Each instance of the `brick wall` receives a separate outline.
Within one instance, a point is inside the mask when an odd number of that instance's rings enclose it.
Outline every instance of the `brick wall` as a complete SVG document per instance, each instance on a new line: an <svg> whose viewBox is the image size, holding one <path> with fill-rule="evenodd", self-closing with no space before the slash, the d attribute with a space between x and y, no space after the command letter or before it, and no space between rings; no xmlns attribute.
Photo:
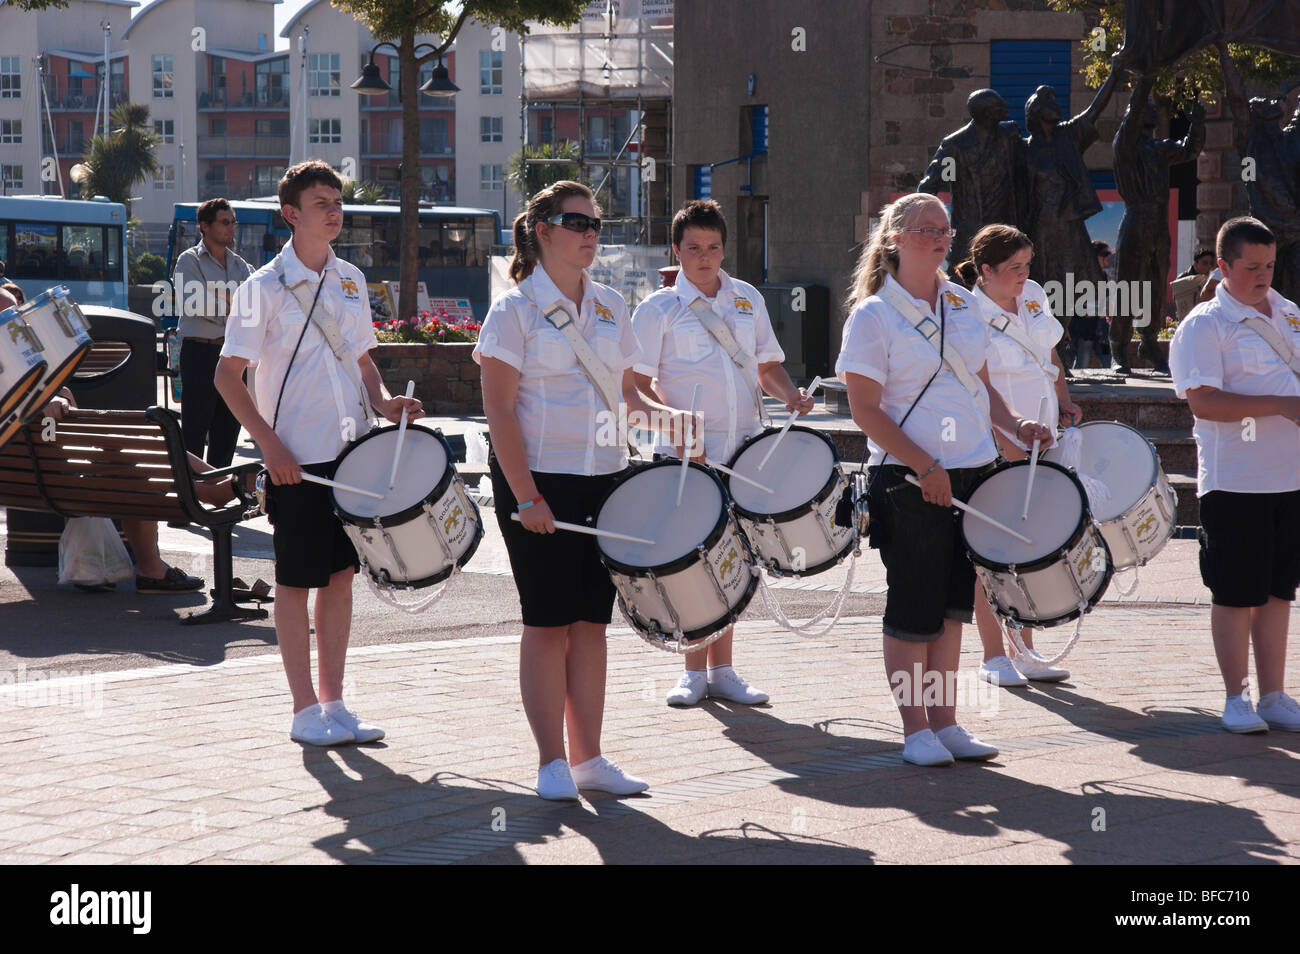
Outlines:
<svg viewBox="0 0 1300 954"><path fill-rule="evenodd" d="M387 389L394 395L405 393L407 380L415 380L415 396L423 402L427 412L432 414L481 413L483 409L479 366L472 359L473 343L422 344L381 344L372 354Z"/></svg>

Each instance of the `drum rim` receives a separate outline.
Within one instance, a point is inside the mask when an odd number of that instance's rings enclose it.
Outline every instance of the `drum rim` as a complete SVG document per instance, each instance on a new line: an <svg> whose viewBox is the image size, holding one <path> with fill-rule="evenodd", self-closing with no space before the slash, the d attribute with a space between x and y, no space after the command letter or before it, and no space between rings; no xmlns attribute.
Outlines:
<svg viewBox="0 0 1300 954"><path fill-rule="evenodd" d="M27 416L33 416L74 376L77 367L94 344L91 340L77 346L69 356L54 370L50 372L48 364L37 385L32 391L23 412Z"/></svg>
<svg viewBox="0 0 1300 954"><path fill-rule="evenodd" d="M31 395L40 388L40 382L44 379L47 366L41 359L37 364L29 366L24 373L7 392L0 394L0 418L16 412L25 419L28 415Z"/></svg>
<svg viewBox="0 0 1300 954"><path fill-rule="evenodd" d="M1081 538L1087 526L1094 523L1086 493L1081 482L1072 470L1054 462L1045 460L1040 457L1037 463L1038 467L1049 467L1060 472L1069 478L1079 492L1083 506L1075 529L1061 546L1030 562L1002 563L978 557L968 541L965 531L969 517L968 513L962 512L959 523L963 547L972 563L996 572L1009 572L1013 565L1019 570L1032 571L1057 562L1061 552L1070 550ZM1029 466L1029 459L1009 461L979 478L972 487L967 499L972 498L981 485L995 475L1010 469ZM1106 547L1109 567L1109 548ZM1097 536L1102 536L1098 526Z"/></svg>
<svg viewBox="0 0 1300 954"><path fill-rule="evenodd" d="M724 628L735 624L748 606L757 592L758 579L752 572L741 597L729 611L711 623L691 630L684 630L682 636L685 641L705 637ZM631 614L626 611L626 602L621 591L616 588L616 593L620 608L624 616L642 638L658 636L662 642L673 635L660 630L645 633L631 621ZM723 626L717 626L719 620L726 620Z"/></svg>
<svg viewBox="0 0 1300 954"><path fill-rule="evenodd" d="M1081 432L1084 428L1096 425L1109 425L1124 428L1136 434L1149 448L1153 465L1149 487L1154 486L1163 470L1158 451L1153 442L1135 427L1124 422L1113 420L1094 420L1082 422L1077 425ZM1119 519L1123 514L1116 515L1107 520ZM1145 493L1137 498L1140 502Z"/></svg>
<svg viewBox="0 0 1300 954"><path fill-rule="evenodd" d="M756 564L766 571L778 576L794 576L799 577L817 575L842 562L846 557L858 544L856 534L851 533L845 542L845 546L829 558L819 563L799 571L781 568L773 570L763 561L759 558L757 550L754 551ZM753 542L748 541L753 550Z"/></svg>
<svg viewBox="0 0 1300 954"><path fill-rule="evenodd" d="M450 444L440 432L414 423L408 423L407 430L418 430L437 438L442 444L447 456L447 465L442 476L432 490L414 504L396 513L380 517L361 517L347 511L338 503L336 488L329 488L334 511L344 523L374 530L376 519L381 520L384 526L397 526L408 522L422 512L423 504L432 499L441 499L455 474L453 456ZM366 441L378 436L398 429L399 425L391 424L383 427L374 428L366 434L349 443L334 460L335 472L347 454Z"/></svg>
<svg viewBox="0 0 1300 954"><path fill-rule="evenodd" d="M1087 601L1087 609L1081 613L1077 605L1065 614L1047 619L1023 619L1018 616L1006 617L995 606L993 609L994 615L1027 627L1049 628L1073 621L1090 612L1101 600L1108 588L1116 571L1110 553L1109 546L1099 531L1098 536L1107 555L1106 564L1101 583L1095 592ZM1018 569L1022 566L1017 564Z"/></svg>
<svg viewBox="0 0 1300 954"><path fill-rule="evenodd" d="M816 510L818 504L823 503L832 492L837 482L837 476L844 476L838 454L831 439L816 429L795 424L789 430L812 434L821 439L827 444L832 453L833 465L831 473L827 481L813 498L806 502L788 510L776 513L757 512L746 509L732 498L732 505L737 513L756 520L770 518L775 522L785 522L793 518ZM779 433L780 428L766 428L761 432L752 436L744 441L733 454L726 465L733 470L739 458L751 444L771 434ZM723 475L722 479L730 497L731 479L730 475Z"/></svg>
<svg viewBox="0 0 1300 954"><path fill-rule="evenodd" d="M648 567L630 566L607 554L601 545L600 537L595 539L597 554L605 566L623 575L642 579L652 573L657 576L673 573L690 565L699 559L695 548L670 562ZM732 503L729 493L715 472L696 461L691 461L688 466L703 473L717 484L722 500L722 506L717 520L711 530L697 546L709 549L719 540L731 514ZM630 465L626 472L605 492L596 508L593 526L599 527L599 515L615 491L631 478L649 469L659 467L681 467L681 461L675 458L667 458L662 460ZM737 524L736 533L743 539L744 535Z"/></svg>
<svg viewBox="0 0 1300 954"><path fill-rule="evenodd" d="M412 581L407 581L402 585L395 584L391 579L386 583L377 576L368 562L365 564L367 573L377 585L399 590L404 589L418 589L437 584L448 578L459 567L463 567L474 555L484 536L484 527L478 507L470 500L478 517L476 521L476 532L467 550L449 566L427 577ZM374 527L358 527L353 523L355 529L374 529Z"/></svg>

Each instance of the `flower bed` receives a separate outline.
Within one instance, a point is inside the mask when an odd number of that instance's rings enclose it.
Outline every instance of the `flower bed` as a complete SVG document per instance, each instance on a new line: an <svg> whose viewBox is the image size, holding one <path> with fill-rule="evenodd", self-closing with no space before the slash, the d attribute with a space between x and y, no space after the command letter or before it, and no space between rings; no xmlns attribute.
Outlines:
<svg viewBox="0 0 1300 954"><path fill-rule="evenodd" d="M477 342L481 325L471 318L458 319L441 310L437 313L421 312L416 318L406 319L397 318L373 322L379 343L416 343L427 344L469 342Z"/></svg>

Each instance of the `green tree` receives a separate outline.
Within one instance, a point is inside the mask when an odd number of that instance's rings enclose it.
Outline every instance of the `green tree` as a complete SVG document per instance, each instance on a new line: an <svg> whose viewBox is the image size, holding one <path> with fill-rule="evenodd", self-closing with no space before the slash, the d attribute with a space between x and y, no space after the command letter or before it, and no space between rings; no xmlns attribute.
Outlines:
<svg viewBox="0 0 1300 954"><path fill-rule="evenodd" d="M568 140L524 148L508 160L507 182L520 193L526 203L536 194L557 181L576 179L579 174L580 151L577 144Z"/></svg>
<svg viewBox="0 0 1300 954"><path fill-rule="evenodd" d="M157 172L155 153L159 140L149 124L149 110L147 106L135 103L122 103L111 112L112 129L107 133L95 136L88 145L82 161L88 168L88 178L81 184L84 196L103 195L113 201L125 204L129 215L131 192L135 186L146 181Z"/></svg>
<svg viewBox="0 0 1300 954"><path fill-rule="evenodd" d="M342 194L343 202L367 205L377 204L384 194L383 187L375 182L352 179L345 179Z"/></svg>
<svg viewBox="0 0 1300 954"><path fill-rule="evenodd" d="M400 294L398 316L412 316L416 312L419 184L419 103L418 80L421 66L444 56L464 23L472 19L489 26L499 26L510 33L527 33L529 20L556 25L568 25L578 22L588 0L330 0L335 7L353 14L381 41L391 42L398 52L402 108L401 217ZM440 37L438 46L417 56L417 37L420 33ZM60 0L26 0L39 3Z"/></svg>

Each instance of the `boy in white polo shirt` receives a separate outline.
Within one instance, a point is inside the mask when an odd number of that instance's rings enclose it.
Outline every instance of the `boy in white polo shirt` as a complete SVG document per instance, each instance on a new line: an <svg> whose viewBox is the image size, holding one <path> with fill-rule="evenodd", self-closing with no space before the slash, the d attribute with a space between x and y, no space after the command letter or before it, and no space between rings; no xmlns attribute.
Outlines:
<svg viewBox="0 0 1300 954"><path fill-rule="evenodd" d="M782 364L785 355L777 342L762 297L754 287L728 275L721 269L726 237L726 223L719 205L713 200L687 201L672 222L673 250L681 266L675 285L655 292L638 305L632 323L642 355L633 369L639 390L674 407L689 407L695 386L701 387L699 413L704 425L703 442L707 459L725 464L746 439L761 430L758 386L785 403L788 410L808 414L815 401L794 385ZM684 655L685 672L666 698L670 706L690 706L709 696L746 704L766 703L768 694L749 685L732 667L733 626L723 636L705 649ZM691 309L697 299L721 319L754 361L743 371ZM660 451L676 454L672 446L660 438Z"/></svg>
<svg viewBox="0 0 1300 954"><path fill-rule="evenodd" d="M1270 728L1300 731L1300 705L1283 691L1289 614L1300 578L1300 381L1292 368L1300 368L1300 309L1271 288L1277 247L1271 231L1255 218L1241 217L1226 222L1217 235L1216 250L1223 279L1211 300L1197 306L1180 325L1170 348L1170 362L1177 395L1186 398L1196 418L1202 579L1212 593L1211 625L1214 646L1227 694L1222 723L1232 733L1262 732ZM1249 651L1253 641L1260 699L1257 712L1248 695Z"/></svg>
<svg viewBox="0 0 1300 954"><path fill-rule="evenodd" d="M289 168L277 188L283 214L294 234L276 259L253 274L236 292L214 381L233 414L260 448L271 482L267 489L269 514L273 524L276 571L275 629L293 700L291 739L317 745L377 741L384 730L361 721L342 701L343 676L352 610L352 582L360 561L333 510L329 488L302 480L303 472L332 478L335 460L348 443L368 431L371 407L395 423L406 405L412 418L420 416L419 400L385 397L380 376L368 352L376 346L364 276L355 266L337 259L330 246L342 227L341 179L326 162L310 160ZM319 698L313 685L307 599L310 588L317 589L314 614L320 686ZM335 354L315 319L333 314L352 367ZM258 362L256 405L242 379L243 371L252 362ZM299 295L316 317L309 320Z"/></svg>

